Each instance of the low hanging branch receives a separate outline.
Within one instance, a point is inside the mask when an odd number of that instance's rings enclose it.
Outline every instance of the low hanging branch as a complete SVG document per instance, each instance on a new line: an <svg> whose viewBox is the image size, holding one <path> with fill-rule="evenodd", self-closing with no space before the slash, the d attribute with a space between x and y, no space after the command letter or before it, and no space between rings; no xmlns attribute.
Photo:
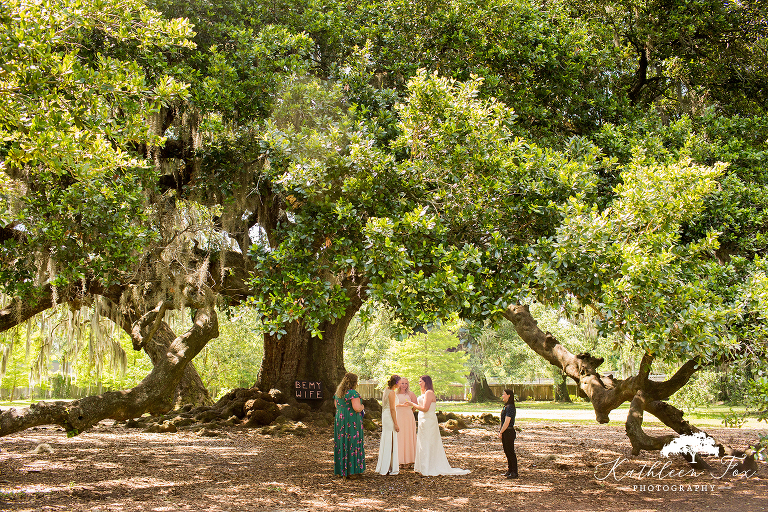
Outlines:
<svg viewBox="0 0 768 512"><path fill-rule="evenodd" d="M146 314L139 318L129 312L121 313L119 305L115 302L116 298L100 297L96 303L101 315L112 319L118 326L131 335L134 349L139 350L143 349L152 362L153 366L157 366L165 358L171 343L175 338L175 334L167 323L163 321L164 312L162 308L153 310L157 315L150 315ZM182 403L205 404L211 403L211 399L200 377L193 364L187 364L184 369L184 375L178 384L173 397L169 398L175 400L178 404ZM152 322L149 329L147 329L147 322Z"/></svg>
<svg viewBox="0 0 768 512"><path fill-rule="evenodd" d="M130 332L133 343L134 350L140 350L145 347L147 343L151 342L154 335L157 331L161 323L166 312L169 308L166 301L161 301L156 307L142 316L132 327ZM147 332L148 325L149 328Z"/></svg>
<svg viewBox="0 0 768 512"><path fill-rule="evenodd" d="M35 300L22 300L14 297L9 304L0 310L0 333L8 330L59 304L68 303L77 309L85 298L95 295L101 295L119 298L125 287L124 285L113 285L108 287L102 286L96 279L76 282L63 288L56 289L56 295L52 286L48 284L41 288ZM58 297L54 302L54 295Z"/></svg>
<svg viewBox="0 0 768 512"><path fill-rule="evenodd" d="M215 297L220 294L227 295L230 304L237 304L253 293L249 286L247 262L240 254L228 251L213 254L220 265L221 272L185 275L178 293L182 295L180 301L196 308L194 326L178 338L163 320L164 313L176 303L163 300L156 301L157 306L149 311L141 311L142 294L149 298L153 291L163 290L161 276L153 274L148 267L136 272L132 279L142 284L138 302L129 307L121 307L122 299L132 286L132 281L107 287L95 280L87 280L54 290L49 284L41 288L34 301L24 301L16 298L0 311L0 332L10 329L59 303L78 309L81 304L95 299L99 314L114 321L131 336L135 348L145 350L154 365L153 371L132 389L105 393L88 397L66 404L41 402L26 409L12 409L0 414L0 437L38 425L57 424L74 434L84 431L103 419L123 420L138 417L147 412L155 414L165 412L179 399L199 403L210 402L210 398L191 362L195 355L212 339L218 336L218 324L214 307ZM196 250L192 258L201 261L213 258L209 252Z"/></svg>
<svg viewBox="0 0 768 512"><path fill-rule="evenodd" d="M123 420L138 417L147 412L158 414L166 412L172 407L173 392L182 376L186 366L203 347L212 339L218 336L218 323L214 306L210 304L197 310L193 325L187 332L171 341L164 358L157 362L150 374L136 386L129 390L110 392L97 396L91 396L65 404L40 402L31 406L27 409L11 409L0 414L0 437L35 426L49 424L61 425L70 435L75 435L91 427L103 419ZM154 336L162 336L173 332L162 322Z"/></svg>
<svg viewBox="0 0 768 512"><path fill-rule="evenodd" d="M640 375L623 380L617 380L599 375L596 370L603 361L603 358L596 358L587 353L575 355L559 343L551 333L541 331L526 305L515 305L506 309L503 314L513 325L521 339L538 354L572 378L590 398L599 423L608 423L609 413L622 404L631 400L640 387L642 380ZM650 361L644 358L641 368L650 366Z"/></svg>
<svg viewBox="0 0 768 512"><path fill-rule="evenodd" d="M641 450L654 451L659 451L676 437L671 435L652 437L646 434L642 428L643 414L646 409L648 398L644 392L640 389L631 402L625 426L627 434L632 445L632 451L633 455L638 455Z"/></svg>
<svg viewBox="0 0 768 512"><path fill-rule="evenodd" d="M701 367L697 357L688 361L668 380L662 382L650 381L649 376L653 356L647 353L643 356L638 374L623 380L616 380L611 377L601 375L596 371L603 360L584 353L575 355L562 346L550 333L541 331L526 305L512 305L502 315L512 323L521 339L539 355L571 377L590 398L598 423L607 423L611 411L627 401L631 403L626 423L626 431L636 456L642 450L659 451L676 436L671 435L654 437L647 435L642 428L643 414L648 411L679 435L688 435L700 431L684 420L682 412L664 401L688 383L693 374ZM741 451L717 444L720 448L720 454L744 458L737 469L741 471L753 471L757 469L752 450ZM706 463L698 455L695 460L688 458L689 462L698 467L706 467Z"/></svg>

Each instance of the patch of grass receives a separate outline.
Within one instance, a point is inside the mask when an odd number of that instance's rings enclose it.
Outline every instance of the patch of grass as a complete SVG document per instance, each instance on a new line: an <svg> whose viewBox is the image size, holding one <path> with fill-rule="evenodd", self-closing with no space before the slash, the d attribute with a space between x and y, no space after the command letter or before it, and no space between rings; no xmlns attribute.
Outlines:
<svg viewBox="0 0 768 512"><path fill-rule="evenodd" d="M28 407L33 403L38 402L35 400L16 400L12 401L1 401L0 406L5 407L23 407L21 408Z"/></svg>
<svg viewBox="0 0 768 512"><path fill-rule="evenodd" d="M746 411L746 407L741 405L723 404L712 404L690 412L685 412L685 418L689 420L716 420L720 422L724 417L734 413L743 415ZM486 413L498 414L502 406L502 401L477 403L461 402L449 402L438 402L438 409L445 412L478 415ZM592 404L585 402L578 402L568 403L549 401L517 401L516 405L518 409L541 410L586 411L593 411ZM647 414L643 423L656 422L656 418ZM629 403L624 403L616 409L625 410L629 409ZM751 412L746 416L753 419L758 417L757 412ZM578 420L570 419L564 419L568 422L578 422ZM521 421L522 417L516 420Z"/></svg>
<svg viewBox="0 0 768 512"><path fill-rule="evenodd" d="M476 414L480 414L485 412L501 410L502 404L501 400L494 402L483 402L479 403L459 402L438 402L437 408L441 410L459 413ZM577 402L569 403L549 401L516 401L516 407L528 409L565 410L592 410L592 404L585 402ZM624 404L618 409L628 409L630 404Z"/></svg>
<svg viewBox="0 0 768 512"><path fill-rule="evenodd" d="M0 499L4 500L8 500L10 501L18 497L20 497L26 494L23 490L0 490Z"/></svg>
<svg viewBox="0 0 768 512"><path fill-rule="evenodd" d="M42 400L38 399L28 400L0 401L0 407L9 408L15 407L18 408L25 408L35 403L42 402L50 403L63 402L70 402L75 399L62 399L58 398L56 399L46 399Z"/></svg>

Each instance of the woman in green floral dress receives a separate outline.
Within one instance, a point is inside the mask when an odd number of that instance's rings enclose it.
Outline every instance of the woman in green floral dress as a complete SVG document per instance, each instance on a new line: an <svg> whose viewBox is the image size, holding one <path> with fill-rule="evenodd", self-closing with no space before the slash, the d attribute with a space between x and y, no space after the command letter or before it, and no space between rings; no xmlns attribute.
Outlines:
<svg viewBox="0 0 768 512"><path fill-rule="evenodd" d="M356 390L358 379L357 374L347 373L336 390L335 397L336 413L334 431L334 473L345 478L358 478L365 470L365 459L363 433L362 413L364 409L360 395Z"/></svg>

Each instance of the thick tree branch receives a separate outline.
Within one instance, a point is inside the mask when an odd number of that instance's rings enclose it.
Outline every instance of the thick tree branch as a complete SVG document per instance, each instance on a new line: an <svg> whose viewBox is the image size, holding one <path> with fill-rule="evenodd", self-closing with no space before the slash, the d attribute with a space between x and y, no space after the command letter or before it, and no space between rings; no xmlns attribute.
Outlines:
<svg viewBox="0 0 768 512"><path fill-rule="evenodd" d="M642 428L643 416L643 411L646 409L647 397L643 391L638 391L631 402L625 426L627 435L632 445L632 455L638 455L641 450L658 451L676 437L672 435L653 437L647 435Z"/></svg>
<svg viewBox="0 0 768 512"><path fill-rule="evenodd" d="M643 356L641 360L638 376L642 382L647 383L650 373L652 363L655 357L653 355L646 352Z"/></svg>
<svg viewBox="0 0 768 512"><path fill-rule="evenodd" d="M646 84L647 82L648 58L648 53L647 48L643 45L634 44L640 55L638 61L638 66L635 74L634 81L628 92L628 96L633 105L638 103L641 92Z"/></svg>
<svg viewBox="0 0 768 512"><path fill-rule="evenodd" d="M42 291L42 297L36 302L32 304L22 301L17 298L12 299L11 303L0 311L0 333L8 330L20 324L53 306L53 295L51 285L46 285Z"/></svg>
<svg viewBox="0 0 768 512"><path fill-rule="evenodd" d="M41 402L27 409L11 409L0 414L0 436L8 435L37 425L56 424L66 429L68 433L76 434L88 429L101 420L109 418L119 420L134 418L148 412L155 414L166 412L172 407L173 392L181 379L186 366L205 345L208 341L218 336L218 324L215 310L212 304L197 311L193 326L185 333L171 342L165 356L155 366L148 376L132 389L105 393L101 395L88 397L65 404Z"/></svg>
<svg viewBox="0 0 768 512"><path fill-rule="evenodd" d="M560 344L551 333L545 333L539 329L536 321L532 316L528 307L523 305L514 305L507 308L503 314L514 326L521 339L538 354L576 381L581 389L589 396L596 414L596 420L600 423L608 423L609 413L623 403L629 401L642 386L642 378L637 376L618 381L608 377L602 377L596 370L603 361L586 353L575 355Z"/></svg>
<svg viewBox="0 0 768 512"><path fill-rule="evenodd" d="M688 383L693 374L700 369L699 358L693 358L682 365L674 375L668 380L661 382L657 382L649 381L646 388L650 396L655 400L665 400Z"/></svg>
<svg viewBox="0 0 768 512"><path fill-rule="evenodd" d="M20 324L40 313L54 306L53 297L53 288L49 285L45 285L41 289L36 302L22 301L15 297L9 305L0 310L0 332L3 332ZM88 295L106 295L119 297L124 287L117 285L113 285L107 288L97 281L90 280L85 283L79 282L58 290L58 303L80 303Z"/></svg>
<svg viewBox="0 0 768 512"><path fill-rule="evenodd" d="M130 333L132 340L134 350L140 350L150 342L157 331L168 308L166 301L161 301L154 309L144 314L139 320L135 322L131 329Z"/></svg>
<svg viewBox="0 0 768 512"><path fill-rule="evenodd" d="M688 383L691 377L700 367L698 359L688 360L668 381L656 382L649 380L650 369L654 356L647 353L643 356L637 376L617 381L599 375L596 370L602 360L594 358L589 353L574 355L563 346L549 333L545 333L539 329L527 306L508 306L503 316L511 321L522 340L537 353L576 381L584 392L591 398L598 422L607 423L609 412L630 399L630 408L625 426L635 456L642 450L658 451L676 437L672 435L653 437L646 434L642 427L644 411L650 412L678 434L688 435L700 431L684 420L682 412L661 400L665 399ZM720 454L744 459L736 469L740 471L753 471L757 469L752 450L744 452L717 444L720 448ZM699 455L686 459L697 468L709 467Z"/></svg>
<svg viewBox="0 0 768 512"><path fill-rule="evenodd" d="M192 403L201 405L211 403L211 399L200 377L193 364L187 364L184 370L184 374L175 391L175 400L176 404ZM151 338L139 338L142 347L133 349L139 350L143 348L144 352L148 355L154 366L158 365L165 358L171 343L176 337L168 324L163 321L163 314L155 317L156 327ZM102 297L97 303L101 315L113 319L127 334L132 335L135 325L138 321L135 315L130 312L122 313L114 298Z"/></svg>
<svg viewBox="0 0 768 512"><path fill-rule="evenodd" d="M660 400L655 400L644 403L644 407L646 411L654 415L668 427L680 435L689 435L700 432L710 437L709 435L687 422L683 417L683 412L669 404ZM715 446L719 448L719 457L727 456L742 459L734 468L740 472L751 471L757 471L757 465L754 459L754 452L751 448L743 451L715 442ZM698 453L694 459L686 455L686 460L694 467L698 469L707 469L709 466Z"/></svg>

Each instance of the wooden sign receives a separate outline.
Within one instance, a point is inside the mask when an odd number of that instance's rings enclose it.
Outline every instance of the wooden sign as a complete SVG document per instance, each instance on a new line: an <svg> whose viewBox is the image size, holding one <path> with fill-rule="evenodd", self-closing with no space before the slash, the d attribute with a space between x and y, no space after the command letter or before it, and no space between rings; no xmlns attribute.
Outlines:
<svg viewBox="0 0 768 512"><path fill-rule="evenodd" d="M313 381L295 381L295 399L323 399L322 383Z"/></svg>

